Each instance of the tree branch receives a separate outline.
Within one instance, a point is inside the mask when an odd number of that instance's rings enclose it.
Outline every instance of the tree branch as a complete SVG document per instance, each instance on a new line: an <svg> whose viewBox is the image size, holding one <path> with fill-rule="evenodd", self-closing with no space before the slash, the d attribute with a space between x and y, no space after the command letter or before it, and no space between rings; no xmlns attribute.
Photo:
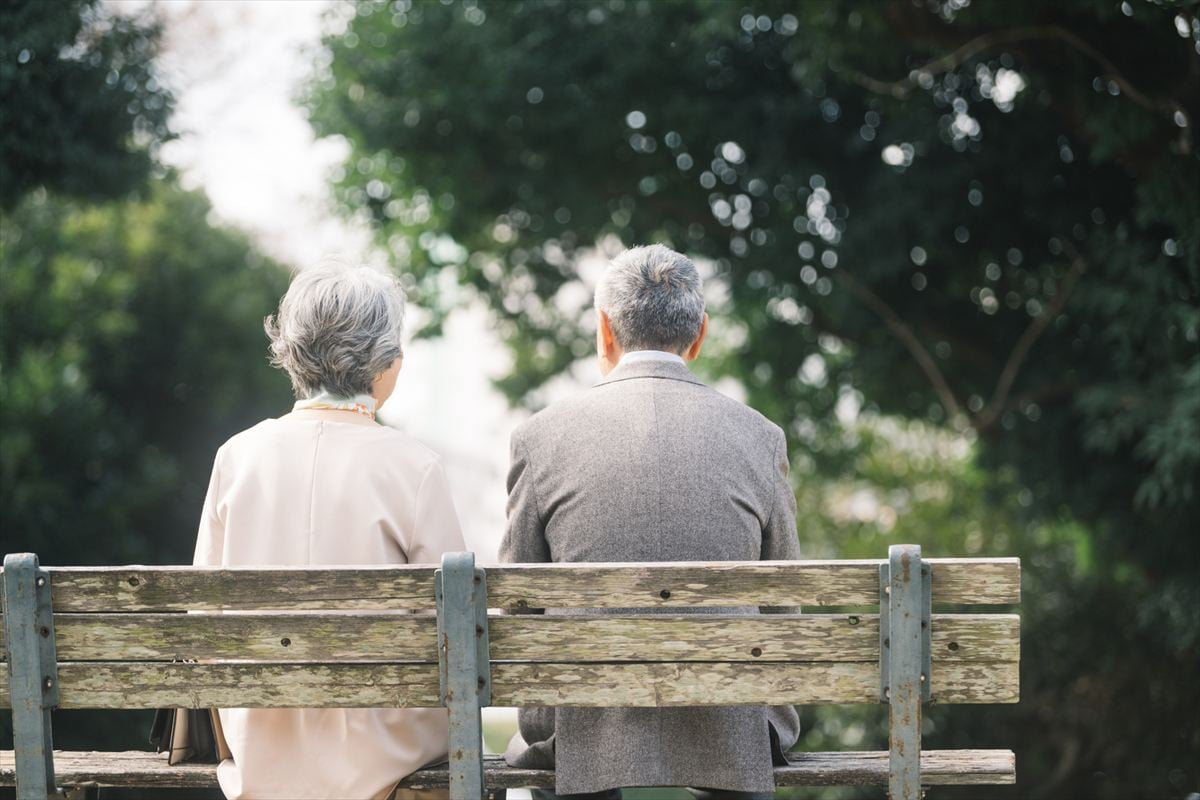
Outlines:
<svg viewBox="0 0 1200 800"><path fill-rule="evenodd" d="M1072 258L1072 265L1058 290L1050 302L1025 330L1011 351L998 380L992 397L987 406L977 418L975 428L982 431L992 426L1004 411L1010 391L1033 345L1046 329L1063 311L1080 277L1086 270L1086 263L1077 252Z"/></svg>
<svg viewBox="0 0 1200 800"><path fill-rule="evenodd" d="M1028 390L1013 398L1007 402L1005 410L1018 409L1031 403L1048 403L1074 394L1089 385L1082 383L1078 377L1072 376Z"/></svg>
<svg viewBox="0 0 1200 800"><path fill-rule="evenodd" d="M833 270L834 277L853 294L877 314L892 333L906 348L917 363L931 384L949 419L953 420L961 416L961 408L942 372L928 351L921 343L909 325L902 320L888 304L867 286L846 270L841 268Z"/></svg>
<svg viewBox="0 0 1200 800"><path fill-rule="evenodd" d="M970 40L953 51L911 71L909 77L891 82L881 81L854 69L848 71L850 78L861 87L878 94L885 94L901 100L906 99L918 85L916 77L922 74L937 75L954 69L973 57L1002 45L1039 40L1055 40L1064 42L1096 62L1111 80L1135 103L1153 112L1168 115L1173 125L1177 114L1182 115L1184 121L1180 135L1180 148L1184 154L1191 152L1191 118L1181 104L1171 99L1154 99L1136 87L1119 71L1114 63L1089 43L1070 30L1054 24L1043 26L1016 28L984 34Z"/></svg>

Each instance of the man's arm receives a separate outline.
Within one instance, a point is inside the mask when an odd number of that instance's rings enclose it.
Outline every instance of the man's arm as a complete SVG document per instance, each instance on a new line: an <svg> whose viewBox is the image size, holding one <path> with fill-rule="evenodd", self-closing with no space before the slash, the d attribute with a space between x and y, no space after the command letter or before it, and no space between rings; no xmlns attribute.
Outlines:
<svg viewBox="0 0 1200 800"><path fill-rule="evenodd" d="M530 465L527 448L524 439L525 429L523 425L513 432L510 444L510 466L507 477L507 528L500 546L499 558L502 563L542 563L551 561L551 555L545 536L545 529L538 500L533 471Z"/></svg>
<svg viewBox="0 0 1200 800"><path fill-rule="evenodd" d="M800 560L800 553L796 524L796 497L789 478L789 458L785 435L778 427L772 426L774 435L774 446L772 480L772 509L763 530L761 560ZM800 607L761 607L763 613L801 613Z"/></svg>
<svg viewBox="0 0 1200 800"><path fill-rule="evenodd" d="M527 447L524 442L524 426L513 431L510 443L510 466L507 477L508 498L506 531L499 548L499 559L501 563L544 563L552 561L537 495L534 474L530 466ZM510 613L542 613L542 609L512 609Z"/></svg>

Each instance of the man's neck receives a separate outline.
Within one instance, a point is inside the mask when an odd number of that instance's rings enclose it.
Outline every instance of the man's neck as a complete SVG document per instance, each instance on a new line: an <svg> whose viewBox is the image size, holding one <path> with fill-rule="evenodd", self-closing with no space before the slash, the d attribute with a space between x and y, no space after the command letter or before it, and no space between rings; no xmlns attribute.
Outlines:
<svg viewBox="0 0 1200 800"><path fill-rule="evenodd" d="M679 354L658 350L637 350L623 353L618 361L618 365L641 362L653 361L675 363L682 365L686 364L685 360Z"/></svg>

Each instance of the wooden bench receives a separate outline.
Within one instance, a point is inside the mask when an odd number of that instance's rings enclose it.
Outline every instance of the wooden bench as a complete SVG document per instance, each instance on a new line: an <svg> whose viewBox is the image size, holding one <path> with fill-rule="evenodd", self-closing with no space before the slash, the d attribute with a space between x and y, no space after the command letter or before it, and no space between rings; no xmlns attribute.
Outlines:
<svg viewBox="0 0 1200 800"><path fill-rule="evenodd" d="M922 703L1011 703L1019 700L1019 616L1007 613L960 613L965 605L1012 605L1019 601L1020 566L1016 559L921 559L919 547L896 546L885 560L721 563L503 565L477 569L471 554L448 554L440 570L430 567L222 569L179 567L38 568L34 555L9 555L4 568L4 649L9 668L0 680L0 705L13 707L15 749L0 756L0 786L15 786L20 799L43 798L55 787L213 787L214 765L167 765L163 756L145 752L99 753L51 752L50 708L264 707L448 707L451 715L450 764L419 771L401 784L413 788L449 788L455 800L501 795L505 787L553 787L553 772L512 769L481 752L481 706L680 706L754 704L889 704L890 750L877 752L798 753L775 773L778 786L886 784L893 800L915 800L925 785L1014 783L1015 761L1010 750L920 751ZM488 613L488 609L733 607L748 606L839 608L841 613L572 616ZM931 613L939 605L951 606L956 613ZM238 614L186 614L206 610Z"/></svg>

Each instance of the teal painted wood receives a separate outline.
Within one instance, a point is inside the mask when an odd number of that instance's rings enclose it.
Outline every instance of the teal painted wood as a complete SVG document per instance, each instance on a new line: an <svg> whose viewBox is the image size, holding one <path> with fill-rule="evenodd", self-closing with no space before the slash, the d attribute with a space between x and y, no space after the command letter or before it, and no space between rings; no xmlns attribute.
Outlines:
<svg viewBox="0 0 1200 800"><path fill-rule="evenodd" d="M890 547L880 613L887 616L886 650L881 655L881 670L887 673L886 695L889 703L889 800L921 800L920 765L922 702L922 683L928 684L928 672L922 673L927 640L928 618L922 608L929 592L925 585L928 572L922 569L920 546L895 545Z"/></svg>
<svg viewBox="0 0 1200 800"><path fill-rule="evenodd" d="M451 800L478 800L484 796L481 707L490 702L491 687L487 629L486 575L474 566L474 553L446 553L442 560L442 568L436 572L435 583L438 617L439 669L442 703L448 708L450 728L449 778L448 787Z"/></svg>
<svg viewBox="0 0 1200 800"><path fill-rule="evenodd" d="M31 553L7 554L4 561L4 603L5 647L9 672L9 688L14 731L14 754L18 800L44 800L55 793L50 709L59 701L49 575L39 568L37 556Z"/></svg>
<svg viewBox="0 0 1200 800"><path fill-rule="evenodd" d="M932 574L933 566L929 562L921 561L921 584L922 588L921 603L921 630L922 634L921 653L921 703L932 702Z"/></svg>
<svg viewBox="0 0 1200 800"><path fill-rule="evenodd" d="M884 563L879 566L879 607L880 611L879 626L880 669L879 674L879 702L885 704L889 703L890 685L890 617L889 610L891 593L890 570L888 563Z"/></svg>

